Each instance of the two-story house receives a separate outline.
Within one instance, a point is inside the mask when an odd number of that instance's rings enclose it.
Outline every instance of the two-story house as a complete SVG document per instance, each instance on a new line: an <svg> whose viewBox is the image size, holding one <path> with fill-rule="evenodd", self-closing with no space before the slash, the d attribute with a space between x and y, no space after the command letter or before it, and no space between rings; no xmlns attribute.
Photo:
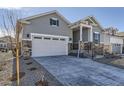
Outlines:
<svg viewBox="0 0 124 93"><path fill-rule="evenodd" d="M23 28L20 34L21 38L21 40L22 46L21 44L22 51L22 55L24 52L24 48L27 47L30 52L32 57L45 56L67 55L73 50L78 50L79 48L79 41L84 41L82 42L87 43L92 42L102 47L111 53L115 52L118 53L122 53L123 40L122 37L117 35L108 33L110 31L106 31L96 19L95 17L91 16L89 16L76 22L72 23L70 22L63 16L58 12L56 11L53 11L49 12L32 16L25 18L20 20L20 22L26 21L26 23L27 24L23 25Z"/></svg>

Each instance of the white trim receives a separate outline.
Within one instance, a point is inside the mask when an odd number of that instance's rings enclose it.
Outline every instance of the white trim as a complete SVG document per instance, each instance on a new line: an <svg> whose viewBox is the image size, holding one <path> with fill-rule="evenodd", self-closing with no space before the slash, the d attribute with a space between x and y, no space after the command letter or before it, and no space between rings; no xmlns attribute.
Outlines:
<svg viewBox="0 0 124 93"><path fill-rule="evenodd" d="M82 41L82 25L80 23L80 41Z"/></svg>
<svg viewBox="0 0 124 93"><path fill-rule="evenodd" d="M90 20L91 21L95 24L97 23L94 23L92 19L88 16L88 17Z"/></svg>
<svg viewBox="0 0 124 93"><path fill-rule="evenodd" d="M69 40L69 36L64 36L54 35L44 34L34 33L30 33L31 37L32 38L28 39L21 39L27 41L32 41L33 38L32 37L34 35L46 37L51 37L64 38L68 38L68 42Z"/></svg>
<svg viewBox="0 0 124 93"><path fill-rule="evenodd" d="M23 24L31 24L31 22L24 20L19 20L19 22L21 22Z"/></svg>
<svg viewBox="0 0 124 93"><path fill-rule="evenodd" d="M75 22L69 25L70 26L76 25L77 24L82 23L87 19L91 19L92 21L91 17L94 19L102 30L104 29L97 20L94 16L88 16Z"/></svg>
<svg viewBox="0 0 124 93"><path fill-rule="evenodd" d="M90 25L82 24L82 23L80 24L84 27L91 28L93 27Z"/></svg>
<svg viewBox="0 0 124 93"><path fill-rule="evenodd" d="M93 33L92 28L91 26L90 33L90 42L94 41L93 40Z"/></svg>
<svg viewBox="0 0 124 93"><path fill-rule="evenodd" d="M52 17L50 18L57 21L59 19L55 17Z"/></svg>
<svg viewBox="0 0 124 93"><path fill-rule="evenodd" d="M121 55L123 52L123 44L119 44L121 45Z"/></svg>
<svg viewBox="0 0 124 93"><path fill-rule="evenodd" d="M35 35L40 36L53 37L64 38L68 38L69 41L69 37L67 36L63 36L55 35L43 34L35 33L31 33L31 39L32 41L32 36Z"/></svg>
<svg viewBox="0 0 124 93"><path fill-rule="evenodd" d="M23 35L23 31L24 29L22 25L22 31L20 32L21 34L20 33L21 41L20 39L21 43L21 56L23 52L22 46L23 47L22 39Z"/></svg>
<svg viewBox="0 0 124 93"><path fill-rule="evenodd" d="M96 34L100 34L100 32L95 31L94 33Z"/></svg>
<svg viewBox="0 0 124 93"><path fill-rule="evenodd" d="M23 40L27 41L31 41L33 39L22 39L23 42Z"/></svg>
<svg viewBox="0 0 124 93"><path fill-rule="evenodd" d="M72 29L80 26L81 24L83 27L92 28L92 26L90 25L85 24L81 23L80 24L76 23L78 24L73 24L70 28Z"/></svg>

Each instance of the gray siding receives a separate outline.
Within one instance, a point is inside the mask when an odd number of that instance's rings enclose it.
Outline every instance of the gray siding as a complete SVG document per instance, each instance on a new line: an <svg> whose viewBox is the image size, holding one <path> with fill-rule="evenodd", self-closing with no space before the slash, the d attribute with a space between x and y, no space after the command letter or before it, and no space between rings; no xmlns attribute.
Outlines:
<svg viewBox="0 0 124 93"><path fill-rule="evenodd" d="M104 39L103 37L104 41L105 46L106 45L110 44L110 36L106 34L104 34Z"/></svg>
<svg viewBox="0 0 124 93"><path fill-rule="evenodd" d="M72 32L68 27L67 23L61 18L56 14L54 14L56 13L44 16L30 20L31 24L29 25L27 25L24 27L23 36L24 39L28 39L27 36L27 34L34 33L48 34L53 35L70 36L68 37L72 38ZM59 27L51 26L50 23L50 18L52 18L53 17L58 18L59 22Z"/></svg>
<svg viewBox="0 0 124 93"><path fill-rule="evenodd" d="M83 37L82 35L82 39L85 43L85 41L88 41L88 30L86 29L82 31Z"/></svg>
<svg viewBox="0 0 124 93"><path fill-rule="evenodd" d="M73 31L73 42L79 42L80 38L80 31L78 29L77 31ZM88 41L88 30L87 29L83 29L82 32L82 40L85 41L83 42Z"/></svg>
<svg viewBox="0 0 124 93"><path fill-rule="evenodd" d="M79 30L77 31L73 31L73 42L75 43L79 42L80 38L80 31Z"/></svg>

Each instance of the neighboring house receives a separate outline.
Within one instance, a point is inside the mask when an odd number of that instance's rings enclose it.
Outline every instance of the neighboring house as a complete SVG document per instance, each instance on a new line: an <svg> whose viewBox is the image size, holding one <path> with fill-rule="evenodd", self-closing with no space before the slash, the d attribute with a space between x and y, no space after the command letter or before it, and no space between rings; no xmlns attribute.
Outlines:
<svg viewBox="0 0 124 93"><path fill-rule="evenodd" d="M98 21L93 16L89 16L76 22L72 23L71 23L66 19L59 13L56 11L53 11L49 12L25 18L20 20L21 23L25 22L27 23L23 25L23 28L20 34L22 42L21 46L22 51L22 55L24 53L25 49L28 49L33 57L42 56L48 56L63 55L67 55L73 50L78 50L79 41L83 41L85 43L94 42L97 46L101 46L104 50L105 49L111 53L114 52L118 53L122 53L122 50L123 40L121 37L114 34L110 34L110 32L102 27Z"/></svg>
<svg viewBox="0 0 124 93"><path fill-rule="evenodd" d="M124 55L124 32L118 32L117 35L123 38L123 45L122 52Z"/></svg>
<svg viewBox="0 0 124 93"><path fill-rule="evenodd" d="M10 50L11 48L15 48L15 39L11 37L9 36L3 36L5 37L0 37L0 49L5 49ZM11 40L9 39L11 38Z"/></svg>
<svg viewBox="0 0 124 93"><path fill-rule="evenodd" d="M7 43L1 40L0 41L0 49L7 49Z"/></svg>

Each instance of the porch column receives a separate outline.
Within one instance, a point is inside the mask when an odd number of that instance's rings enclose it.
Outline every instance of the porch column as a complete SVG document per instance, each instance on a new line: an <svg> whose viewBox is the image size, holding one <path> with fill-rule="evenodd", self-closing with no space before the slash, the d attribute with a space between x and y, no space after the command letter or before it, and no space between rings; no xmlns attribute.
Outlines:
<svg viewBox="0 0 124 93"><path fill-rule="evenodd" d="M89 35L90 39L90 42L93 42L93 37L92 26L90 28L90 37Z"/></svg>
<svg viewBox="0 0 124 93"><path fill-rule="evenodd" d="M80 23L80 41L82 41L82 25Z"/></svg>

